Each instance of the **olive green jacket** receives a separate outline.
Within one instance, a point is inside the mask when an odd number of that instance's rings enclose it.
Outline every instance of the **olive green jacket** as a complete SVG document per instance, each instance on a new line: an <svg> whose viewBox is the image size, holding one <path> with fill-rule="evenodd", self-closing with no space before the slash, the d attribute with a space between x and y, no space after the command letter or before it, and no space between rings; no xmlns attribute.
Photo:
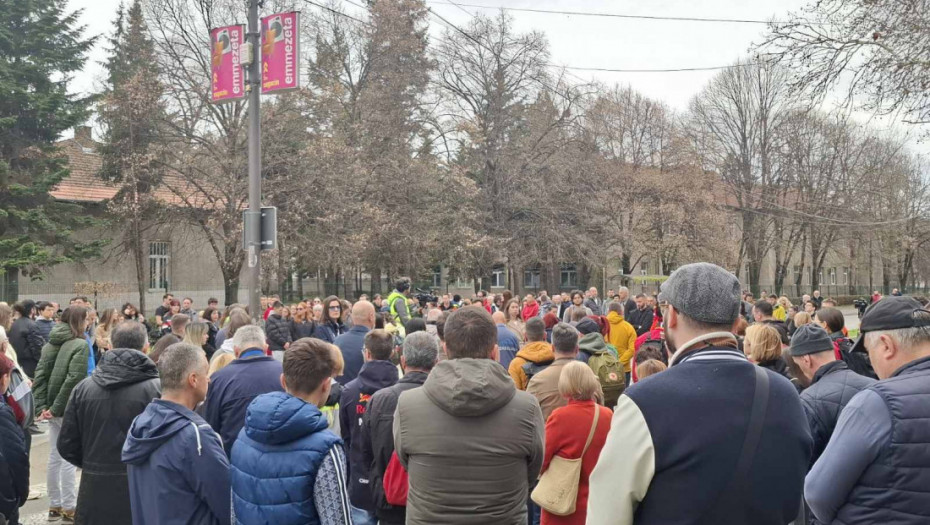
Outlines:
<svg viewBox="0 0 930 525"><path fill-rule="evenodd" d="M36 369L33 386L37 415L48 408L55 417L63 417L72 389L86 377L90 349L83 338L75 338L67 324L58 323L52 329L48 343L42 349L40 360Z"/></svg>

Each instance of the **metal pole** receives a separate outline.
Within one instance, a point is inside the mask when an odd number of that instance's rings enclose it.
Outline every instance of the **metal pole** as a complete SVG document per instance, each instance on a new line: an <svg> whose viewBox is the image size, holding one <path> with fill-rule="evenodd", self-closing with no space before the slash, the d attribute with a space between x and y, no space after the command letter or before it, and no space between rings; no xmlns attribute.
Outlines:
<svg viewBox="0 0 930 525"><path fill-rule="evenodd" d="M260 84L261 80L260 47L260 33L258 25L258 13L260 0L249 0L248 23L248 38L252 51L252 60L248 68L249 99L248 160L249 192L249 212L252 218L247 236L247 255L249 290L248 302L253 320L259 321L264 313L260 311L261 271L260 249L261 245L260 233L261 199L261 163Z"/></svg>

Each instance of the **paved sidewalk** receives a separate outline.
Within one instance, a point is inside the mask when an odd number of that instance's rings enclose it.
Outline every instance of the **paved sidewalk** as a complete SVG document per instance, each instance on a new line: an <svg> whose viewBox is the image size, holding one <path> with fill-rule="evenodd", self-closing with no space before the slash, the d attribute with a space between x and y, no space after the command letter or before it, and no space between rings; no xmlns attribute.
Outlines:
<svg viewBox="0 0 930 525"><path fill-rule="evenodd" d="M20 522L24 525L35 525L48 523L47 518L49 503L46 482L46 474L49 451L48 434L48 424L43 422L38 425L43 434L33 435L30 456L30 498L20 510ZM77 471L78 488L80 480L81 470Z"/></svg>

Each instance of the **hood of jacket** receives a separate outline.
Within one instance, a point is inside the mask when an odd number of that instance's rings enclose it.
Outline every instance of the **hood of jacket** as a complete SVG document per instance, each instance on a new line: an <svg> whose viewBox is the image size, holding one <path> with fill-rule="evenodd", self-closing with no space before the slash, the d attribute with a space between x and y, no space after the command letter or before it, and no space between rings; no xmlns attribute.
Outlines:
<svg viewBox="0 0 930 525"><path fill-rule="evenodd" d="M611 326L617 326L624 322L624 317L620 314L616 312L611 311L606 316L608 321Z"/></svg>
<svg viewBox="0 0 930 525"><path fill-rule="evenodd" d="M608 352L607 344L602 335L598 332L595 332L584 335L579 341L578 345L580 350L592 355L600 354Z"/></svg>
<svg viewBox="0 0 930 525"><path fill-rule="evenodd" d="M362 367L357 377L359 384L359 390L365 394L372 394L381 389L394 385L398 380L398 369L392 362L388 361L375 360L365 363Z"/></svg>
<svg viewBox="0 0 930 525"><path fill-rule="evenodd" d="M771 325L779 329L787 329L787 325L785 321L774 319L767 319L761 322Z"/></svg>
<svg viewBox="0 0 930 525"><path fill-rule="evenodd" d="M270 392L256 397L247 408L244 431L248 437L257 442L273 445L278 445L292 442L311 434L326 430L328 426L328 420L317 407L301 399L283 392Z"/></svg>
<svg viewBox="0 0 930 525"><path fill-rule="evenodd" d="M200 430L192 417L197 417L194 413L184 407L172 402L157 399L148 405L143 413L136 417L129 429L122 451L122 462L136 465L144 463L149 457L153 453L176 434L186 428L193 427L199 436Z"/></svg>
<svg viewBox="0 0 930 525"><path fill-rule="evenodd" d="M233 344L233 338L226 338L221 346L217 352L234 354L235 352Z"/></svg>
<svg viewBox="0 0 930 525"><path fill-rule="evenodd" d="M460 417L477 417L492 413L509 403L516 393L515 384L505 369L498 362L488 359L463 358L442 361L432 370L422 388L429 399L443 410L453 416Z"/></svg>
<svg viewBox="0 0 930 525"><path fill-rule="evenodd" d="M52 329L49 336L49 341L52 345L59 346L72 339L74 339L69 325L64 323L57 323Z"/></svg>
<svg viewBox="0 0 930 525"><path fill-rule="evenodd" d="M93 372L92 379L96 384L105 389L114 389L152 379L158 379L159 375L155 363L147 356L141 352L133 349L121 349L106 351Z"/></svg>
<svg viewBox="0 0 930 525"><path fill-rule="evenodd" d="M543 363L553 361L555 358L553 350L550 344L543 341L544 342L534 342L528 343L521 349L517 352L516 356L534 363Z"/></svg>

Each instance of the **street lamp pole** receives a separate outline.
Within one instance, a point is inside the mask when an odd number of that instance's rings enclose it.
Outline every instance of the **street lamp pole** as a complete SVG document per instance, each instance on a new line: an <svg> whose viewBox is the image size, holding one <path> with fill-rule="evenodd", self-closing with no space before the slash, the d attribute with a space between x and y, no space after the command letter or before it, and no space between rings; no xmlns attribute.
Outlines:
<svg viewBox="0 0 930 525"><path fill-rule="evenodd" d="M248 303L252 318L257 321L261 319L263 313L260 309L261 273L261 225L261 140L260 101L261 89L260 34L258 15L261 0L249 0L247 37L251 48L251 61L248 66L249 104L248 152L249 204L248 212L252 219L246 223L248 229L246 233L248 277Z"/></svg>

